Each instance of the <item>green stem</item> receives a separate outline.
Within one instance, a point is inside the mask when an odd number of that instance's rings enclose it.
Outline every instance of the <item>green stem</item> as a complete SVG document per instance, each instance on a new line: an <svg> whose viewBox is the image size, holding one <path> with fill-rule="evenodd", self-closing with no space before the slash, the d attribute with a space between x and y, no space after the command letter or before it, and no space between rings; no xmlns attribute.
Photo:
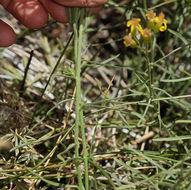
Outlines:
<svg viewBox="0 0 191 190"><path fill-rule="evenodd" d="M86 142L85 131L83 119L83 110L80 111L81 125L81 132L82 136L83 150L84 167L85 171L85 189L88 190L89 190L89 180L88 165L88 155Z"/></svg>
<svg viewBox="0 0 191 190"><path fill-rule="evenodd" d="M149 79L149 83L150 97L151 101L153 98L153 90L152 77L152 70L151 66L152 68L151 64L153 63L148 62L148 71Z"/></svg>
<svg viewBox="0 0 191 190"><path fill-rule="evenodd" d="M145 10L147 10L147 0L143 0L143 5Z"/></svg>
<svg viewBox="0 0 191 190"><path fill-rule="evenodd" d="M74 34L74 54L76 78L76 106L75 111L76 117L74 134L75 146L75 161L77 170L79 187L80 190L83 190L84 188L82 181L81 168L80 169L79 154L79 136L80 118L80 105L81 99L80 95L81 91L80 86L80 64L78 56L79 55L78 48L78 16L77 12L78 13L76 8L75 7L72 11L72 13L73 19L72 17L73 23L72 23Z"/></svg>
<svg viewBox="0 0 191 190"><path fill-rule="evenodd" d="M156 104L157 103L153 102L154 97L153 84L153 67L152 69L153 65L151 64L154 64L150 61L154 59L153 57L154 53L153 51L154 51L152 47L151 50L151 56L149 56L149 46L150 45L146 44L146 51L145 56L146 54L146 59L148 67L148 71L149 87L149 98L151 101L152 106L153 104L154 109L152 109L152 120L154 120L154 112L158 109L156 108Z"/></svg>
<svg viewBox="0 0 191 190"><path fill-rule="evenodd" d="M84 29L83 22L84 17L85 13L85 9L78 9L74 8L74 13L75 17L73 21L74 39L74 47L75 65L76 85L76 112L75 135L75 143L76 145L75 150L76 160L76 164L78 175L79 188L84 190L84 187L82 181L81 169L79 161L79 129L81 130L83 149L84 168L85 170L85 189L87 190L89 189L88 168L88 155L86 141L84 124L83 119L83 109L81 95L81 70L82 50L82 46ZM78 19L80 15L80 20L78 20ZM78 24L79 21L79 26Z"/></svg>
<svg viewBox="0 0 191 190"><path fill-rule="evenodd" d="M149 87L150 99L152 100L154 98L153 95L153 86L152 71L152 63L150 62L148 50L148 45L146 45L146 51L145 55L146 53L146 58L148 69L149 83Z"/></svg>

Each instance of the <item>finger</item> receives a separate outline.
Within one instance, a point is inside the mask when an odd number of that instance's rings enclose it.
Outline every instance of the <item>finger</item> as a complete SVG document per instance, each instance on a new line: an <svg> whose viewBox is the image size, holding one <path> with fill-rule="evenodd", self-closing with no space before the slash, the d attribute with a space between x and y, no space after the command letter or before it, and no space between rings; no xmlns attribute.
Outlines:
<svg viewBox="0 0 191 190"><path fill-rule="evenodd" d="M109 0L53 0L56 2L62 5L72 7L97 7L102 5L108 1Z"/></svg>
<svg viewBox="0 0 191 190"><path fill-rule="evenodd" d="M27 27L35 29L35 28L39 28L43 26L47 21L48 19L48 14L41 4L38 0L1 0L1 4L16 18L23 24Z"/></svg>
<svg viewBox="0 0 191 190"><path fill-rule="evenodd" d="M90 8L91 11L92 9L91 13L94 14L98 13L102 7L103 6L97 6L99 7Z"/></svg>
<svg viewBox="0 0 191 190"><path fill-rule="evenodd" d="M59 22L66 23L67 21L66 11L65 7L62 6L56 3L51 0L39 0L50 14L53 18Z"/></svg>
<svg viewBox="0 0 191 190"><path fill-rule="evenodd" d="M65 23L68 22L67 16L66 13L66 8L59 4L54 2L51 0L39 0L50 14L53 18L59 22ZM93 13L93 14L98 12L99 11L101 7L97 7L93 8L91 12Z"/></svg>
<svg viewBox="0 0 191 190"><path fill-rule="evenodd" d="M0 21L0 33L1 31L0 40L0 47L7 47L11 45L15 42L16 38L16 35L11 27L1 20Z"/></svg>

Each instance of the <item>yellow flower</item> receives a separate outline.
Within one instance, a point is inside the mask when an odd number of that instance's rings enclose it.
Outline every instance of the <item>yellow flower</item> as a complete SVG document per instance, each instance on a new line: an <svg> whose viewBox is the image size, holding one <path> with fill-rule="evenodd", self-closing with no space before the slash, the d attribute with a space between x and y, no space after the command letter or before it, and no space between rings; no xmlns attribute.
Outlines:
<svg viewBox="0 0 191 190"><path fill-rule="evenodd" d="M152 10L150 11L146 14L146 16L148 20L147 27L150 29L154 29L155 25L155 24L154 20L155 22L156 13Z"/></svg>
<svg viewBox="0 0 191 190"><path fill-rule="evenodd" d="M140 32L143 38L143 41L146 43L150 42L150 41L152 34L151 30L147 28L140 30Z"/></svg>
<svg viewBox="0 0 191 190"><path fill-rule="evenodd" d="M161 31L162 32L164 32L167 28L167 19L166 21L164 13L161 12L158 17L155 17L155 21L157 29Z"/></svg>
<svg viewBox="0 0 191 190"><path fill-rule="evenodd" d="M154 22L155 21L156 13L152 10L150 11L146 14L146 16L149 21L150 22Z"/></svg>
<svg viewBox="0 0 191 190"><path fill-rule="evenodd" d="M135 34L137 30L137 29L141 28L140 24L139 24L141 20L140 18L134 18L132 19L127 22L127 27L130 27L130 32L132 35L136 35Z"/></svg>
<svg viewBox="0 0 191 190"><path fill-rule="evenodd" d="M167 19L166 21L164 13L161 12L157 17L155 12L151 10L152 11L150 11L146 14L147 20L148 18L148 22L147 26L149 29L153 29L155 33L156 32L160 32L158 31L164 32L167 28Z"/></svg>
<svg viewBox="0 0 191 190"><path fill-rule="evenodd" d="M126 47L132 47L132 48L136 47L137 43L136 45L136 42L132 37L131 33L127 35L123 38L124 40L124 42L123 42Z"/></svg>

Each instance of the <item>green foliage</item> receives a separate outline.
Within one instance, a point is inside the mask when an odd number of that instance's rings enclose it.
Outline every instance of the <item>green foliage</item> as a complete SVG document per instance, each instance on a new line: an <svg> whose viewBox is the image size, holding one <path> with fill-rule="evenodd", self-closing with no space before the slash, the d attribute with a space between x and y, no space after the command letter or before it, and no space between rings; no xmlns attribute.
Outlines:
<svg viewBox="0 0 191 190"><path fill-rule="evenodd" d="M28 189L34 185L34 189L82 189L86 185L89 189L142 190L170 190L191 190L190 176L191 168L191 132L190 128L191 120L191 69L190 65L191 53L191 17L190 13L191 5L189 0L170 0L166 1L160 0L145 1L131 0L127 1L119 0L110 0L96 17L88 15L84 25L83 42L78 31L81 22L74 26L74 20L70 20L74 33L68 32L67 37L65 31L71 31L71 27L53 23L38 31L30 31L30 37L36 39L41 35L40 43L31 44L34 42L20 43L26 53L30 44L37 48L38 52L34 53L41 65L39 68L32 59L25 83L25 87L21 93L19 87L23 80L25 70L18 67L15 60L8 59L6 55L6 49L1 49L1 76L7 76L0 80L1 87L0 92L1 97L0 108L1 127L6 125L6 130L2 130L3 141L8 142L0 145L0 189ZM149 50L144 44L142 50L138 48L124 47L123 38L127 34L126 22L133 18L139 18L146 23L145 15L149 10L153 10L158 14L163 11L168 22L167 30L150 39ZM78 101L74 101L76 83L82 88L78 90ZM26 67L28 59L24 56L20 56L20 62ZM52 36L51 30L59 31L58 39ZM81 68L76 71L76 62L81 63ZM22 38L29 39L24 34ZM74 47L72 41L77 44ZM76 41L79 36L80 41Z"/></svg>

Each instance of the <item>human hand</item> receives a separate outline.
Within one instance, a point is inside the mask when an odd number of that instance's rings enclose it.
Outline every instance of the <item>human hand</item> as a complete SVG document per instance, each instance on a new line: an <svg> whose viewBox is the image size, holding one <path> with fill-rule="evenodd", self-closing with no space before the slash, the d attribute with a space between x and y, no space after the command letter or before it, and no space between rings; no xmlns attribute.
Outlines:
<svg viewBox="0 0 191 190"><path fill-rule="evenodd" d="M94 7L94 9L96 9L108 1L106 0L0 0L0 4L24 25L29 28L36 29L41 27L47 22L48 18L48 14L49 14L56 20L60 22L66 23L67 22L66 11L65 7ZM0 47L6 47L11 45L15 42L16 36L12 28L6 24L6 23L1 20L0 21Z"/></svg>
<svg viewBox="0 0 191 190"><path fill-rule="evenodd" d="M53 0L59 4L66 6L73 7L95 7L100 6L107 2L107 0Z"/></svg>

